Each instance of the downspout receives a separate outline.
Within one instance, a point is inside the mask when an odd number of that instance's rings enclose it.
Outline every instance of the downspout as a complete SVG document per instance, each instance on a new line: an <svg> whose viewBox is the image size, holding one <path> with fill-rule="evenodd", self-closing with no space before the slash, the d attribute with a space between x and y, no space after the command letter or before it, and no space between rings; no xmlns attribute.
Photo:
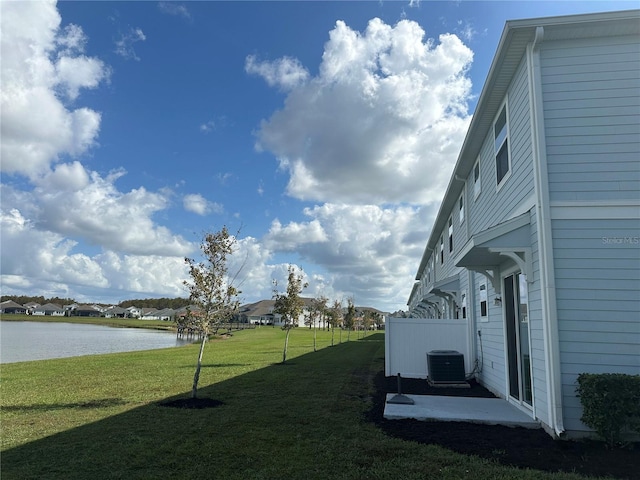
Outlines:
<svg viewBox="0 0 640 480"><path fill-rule="evenodd" d="M562 388L558 322L557 313L551 219L544 118L540 53L540 45L543 41L544 27L537 26L534 41L527 47L527 59L529 68L530 106L534 177L536 194L537 238L539 247L543 334L545 351L547 394L547 401L551 426L556 436L560 436L565 431L563 423Z"/></svg>

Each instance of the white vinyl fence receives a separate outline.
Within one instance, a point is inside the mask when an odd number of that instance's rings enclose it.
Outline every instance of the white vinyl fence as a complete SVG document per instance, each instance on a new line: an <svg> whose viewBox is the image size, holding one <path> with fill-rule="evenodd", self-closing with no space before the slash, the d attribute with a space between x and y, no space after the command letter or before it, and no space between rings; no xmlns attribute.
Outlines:
<svg viewBox="0 0 640 480"><path fill-rule="evenodd" d="M473 367L473 361L470 357L470 348L468 338L468 325L467 320L444 319L388 318L385 327L385 376L394 376L400 373L402 377L413 378L427 378L427 353L433 350L456 350L464 355L465 371L470 372Z"/></svg>

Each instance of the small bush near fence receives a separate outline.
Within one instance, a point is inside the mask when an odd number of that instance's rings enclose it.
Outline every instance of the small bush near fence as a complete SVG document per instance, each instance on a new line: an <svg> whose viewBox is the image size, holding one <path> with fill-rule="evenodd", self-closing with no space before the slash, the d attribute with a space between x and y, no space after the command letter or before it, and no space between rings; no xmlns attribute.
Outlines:
<svg viewBox="0 0 640 480"><path fill-rule="evenodd" d="M582 422L594 430L611 446L621 443L623 433L632 432L640 433L640 375L631 375L615 373L605 374L599 374L581 373L577 379L578 386L576 390L583 407Z"/></svg>

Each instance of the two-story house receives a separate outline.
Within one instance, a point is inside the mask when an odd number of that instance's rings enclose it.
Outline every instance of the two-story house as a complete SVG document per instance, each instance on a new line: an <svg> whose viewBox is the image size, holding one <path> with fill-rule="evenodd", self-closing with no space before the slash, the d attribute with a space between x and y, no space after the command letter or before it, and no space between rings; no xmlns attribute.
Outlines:
<svg viewBox="0 0 640 480"><path fill-rule="evenodd" d="M465 353L482 366L475 374L479 382L540 422L551 435L581 434L589 429L579 420L583 409L575 392L577 376L583 372L640 374L640 10L510 21L507 23L422 258L408 303L410 316L422 319L466 319L469 348Z"/></svg>

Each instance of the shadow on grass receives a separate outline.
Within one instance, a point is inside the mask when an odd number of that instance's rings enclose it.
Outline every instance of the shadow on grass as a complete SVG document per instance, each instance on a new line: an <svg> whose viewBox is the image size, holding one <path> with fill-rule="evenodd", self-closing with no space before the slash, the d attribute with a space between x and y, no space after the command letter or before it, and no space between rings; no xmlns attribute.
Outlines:
<svg viewBox="0 0 640 480"><path fill-rule="evenodd" d="M321 467L323 474L315 478L336 478L338 472L324 474L338 468L334 459L342 454L343 446L325 446L328 451L324 460L317 447L333 435L357 443L360 436L356 433L366 424L363 413L368 408L364 399L372 384L361 380L360 373L375 364L378 371L381 367L380 355L384 345L384 334L372 334L363 341L352 341L295 357L285 364L288 368L273 368L280 364L265 367L200 388L198 395L201 401L217 408L163 408L160 403L181 405L191 392L158 401L64 431L2 452L1 461L2 479L79 479L124 478L128 479L179 478L314 478L307 473ZM40 412L62 408L97 408L118 403L118 398L76 404L32 406ZM292 447L297 451L295 456L281 454Z"/></svg>
<svg viewBox="0 0 640 480"><path fill-rule="evenodd" d="M15 405L3 406L1 410L8 412L26 411L33 412L38 412L54 410L77 409L89 409L104 408L127 404L127 402L118 398L108 398L104 399L98 399L85 402L65 403L46 404L24 405Z"/></svg>
<svg viewBox="0 0 640 480"><path fill-rule="evenodd" d="M247 365L248 364L238 363L217 363L219 364L211 363L203 363L200 368L214 368L237 367L243 367ZM181 368L188 369L195 369L195 366L186 365Z"/></svg>

